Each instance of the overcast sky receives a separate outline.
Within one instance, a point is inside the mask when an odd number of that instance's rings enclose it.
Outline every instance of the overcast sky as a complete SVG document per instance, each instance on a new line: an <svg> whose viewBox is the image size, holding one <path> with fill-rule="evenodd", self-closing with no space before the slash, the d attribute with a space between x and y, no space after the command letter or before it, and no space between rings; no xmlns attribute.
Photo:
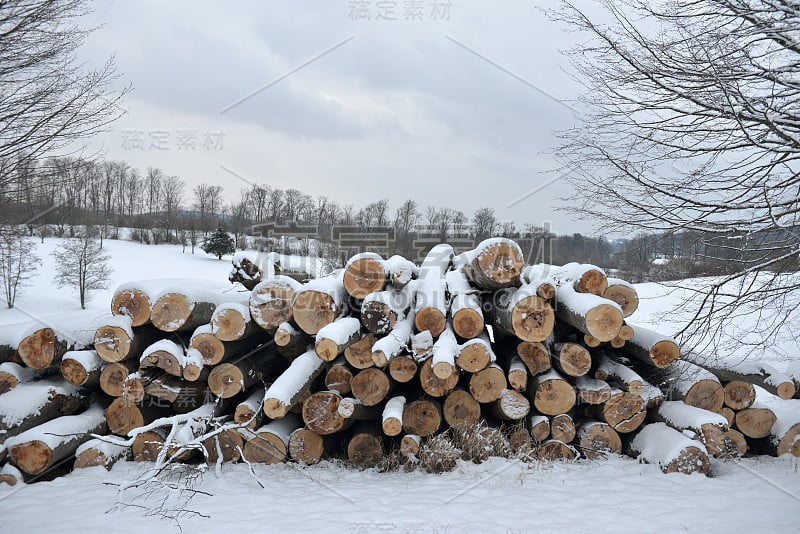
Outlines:
<svg viewBox="0 0 800 534"><path fill-rule="evenodd" d="M87 42L82 52L90 63L99 64L112 52L123 80L133 85L126 115L100 140L108 158L124 159L142 170L151 164L185 180L190 187L202 182L223 185L230 200L250 181L282 188L294 188L358 206L388 196L393 210L406 198L414 198L422 208L431 204L459 209L470 216L477 207L492 206L501 220L513 219L517 224L551 222L556 233L590 232L590 225L556 209L571 193L569 185L557 181L519 202L520 197L555 178L550 151L558 142L553 133L576 123L576 113L558 100L572 100L579 93L562 52L575 39L536 8L554 6L554 0L537 2L509 0L499 3L458 0L411 0L354 2L347 0L244 2L199 2L130 2L98 0L90 20L103 25Z"/></svg>

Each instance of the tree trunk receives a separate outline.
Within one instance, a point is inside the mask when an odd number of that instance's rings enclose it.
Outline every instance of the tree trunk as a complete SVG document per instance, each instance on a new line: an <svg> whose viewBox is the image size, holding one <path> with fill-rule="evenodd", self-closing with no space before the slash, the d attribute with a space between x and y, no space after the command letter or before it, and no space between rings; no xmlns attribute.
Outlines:
<svg viewBox="0 0 800 534"><path fill-rule="evenodd" d="M319 329L316 335L315 349L317 356L324 361L333 361L336 357L344 352L346 348L358 341L362 338L361 328L361 324L359 320L353 317L345 317L336 320Z"/></svg>
<svg viewBox="0 0 800 534"><path fill-rule="evenodd" d="M524 257L520 248L513 240L502 238L490 238L478 244L476 248L467 254L468 262L462 268L464 275L479 289L494 290L520 285L520 277L524 264Z"/></svg>
<svg viewBox="0 0 800 534"><path fill-rule="evenodd" d="M119 397L123 395L123 387L126 379L134 370L138 369L138 360L130 359L120 362L110 363L105 366L100 373L99 382L100 387L103 392L111 397Z"/></svg>
<svg viewBox="0 0 800 534"><path fill-rule="evenodd" d="M190 339L189 344L189 349L195 349L200 352L202 359L204 365L213 366L250 351L262 344L267 343L271 340L269 334L259 334L239 340L233 341L222 341L215 336L210 331L210 325L202 325L195 330Z"/></svg>
<svg viewBox="0 0 800 534"><path fill-rule="evenodd" d="M326 441L324 437L306 428L298 428L290 435L289 442L289 457L294 460L300 461L307 465L313 465L319 462L325 453L326 449Z"/></svg>
<svg viewBox="0 0 800 534"><path fill-rule="evenodd" d="M143 353L140 360L139 369L140 372L155 369L160 369L169 374L176 377L182 377L185 358L185 351L183 347L173 341L165 339L161 339L148 347Z"/></svg>
<svg viewBox="0 0 800 534"><path fill-rule="evenodd" d="M595 405L603 404L608 401L611 395L611 388L605 381L582 376L575 379L575 386L580 403Z"/></svg>
<svg viewBox="0 0 800 534"><path fill-rule="evenodd" d="M151 306L154 301L151 301L150 294L152 287L144 287L148 282L143 282L142 287L136 288L137 282L131 282L116 289L111 301L111 313L116 316L128 316L131 320L131 325L136 327L144 325L150 322L150 316Z"/></svg>
<svg viewBox="0 0 800 534"><path fill-rule="evenodd" d="M481 412L481 408L480 404L468 391L459 388L454 390L448 394L443 403L443 416L447 424L452 427L459 425L474 425L480 420Z"/></svg>
<svg viewBox="0 0 800 534"><path fill-rule="evenodd" d="M302 426L300 420L293 416L286 416L278 420L273 421L261 427L255 431L255 436L244 445L244 457L248 462L271 464L285 462L288 457L289 438L292 433Z"/></svg>
<svg viewBox="0 0 800 534"><path fill-rule="evenodd" d="M420 436L412 434L405 434L400 441L399 452L402 457L408 461L416 461L418 458L422 439Z"/></svg>
<svg viewBox="0 0 800 534"><path fill-rule="evenodd" d="M418 367L416 361L408 355L400 355L393 358L388 365L390 375L397 383L408 383L416 376Z"/></svg>
<svg viewBox="0 0 800 534"><path fill-rule="evenodd" d="M114 399L105 412L109 430L113 433L122 436L126 436L133 430L150 423L158 418L166 416L172 415L172 410L163 406L156 405L155 403L145 403L140 406L122 397Z"/></svg>
<svg viewBox="0 0 800 534"><path fill-rule="evenodd" d="M499 399L508 386L505 374L501 367L496 364L492 364L486 368L476 373L472 374L469 380L469 390L473 397L480 403L488 403L493 402Z"/></svg>
<svg viewBox="0 0 800 534"><path fill-rule="evenodd" d="M295 280L286 276L279 275L273 278L261 281L253 288L249 301L250 314L253 321L263 329L269 332L274 332L281 324L293 320L292 307L296 293L301 289L302 285Z"/></svg>
<svg viewBox="0 0 800 534"><path fill-rule="evenodd" d="M457 353L459 349L455 336L451 328L447 327L441 334L438 340L434 343L433 352L431 359L431 367L434 375L441 379L446 380L454 374L458 375L455 362Z"/></svg>
<svg viewBox="0 0 800 534"><path fill-rule="evenodd" d="M689 405L715 412L722 408L724 401L724 390L718 379L714 375L702 368L685 361L676 361L669 367L668 372L667 384L674 400L682 400Z"/></svg>
<svg viewBox="0 0 800 534"><path fill-rule="evenodd" d="M794 382L791 377L776 370L767 364L749 360L735 363L729 362L715 361L708 357L694 353L686 354L684 359L705 369L723 381L741 381L756 385L783 399L791 399L795 393Z"/></svg>
<svg viewBox="0 0 800 534"><path fill-rule="evenodd" d="M218 306L213 313L209 323L211 326L212 334L222 341L234 341L246 338L263 331L260 325L251 320L250 310L247 305L238 303L225 303Z"/></svg>
<svg viewBox="0 0 800 534"><path fill-rule="evenodd" d="M283 358L277 353L273 347L266 346L261 348L256 352L228 363L223 363L214 367L208 377L208 388L217 396L223 398L230 398L240 393L248 390L257 383L262 383L267 380L285 365Z"/></svg>
<svg viewBox="0 0 800 534"><path fill-rule="evenodd" d="M606 423L595 421L587 421L580 424L576 430L577 444L580 450L586 458L590 459L605 458L609 453L618 454L622 452L622 443L619 435L611 426Z"/></svg>
<svg viewBox="0 0 800 534"><path fill-rule="evenodd" d="M27 367L38 370L44 370L59 362L62 356L68 350L68 341L59 339L51 328L41 328L23 338L18 344L17 351L19 358Z"/></svg>
<svg viewBox="0 0 800 534"><path fill-rule="evenodd" d="M624 353L646 364L659 368L665 368L680 359L681 355L680 349L676 341L668 336L664 336L654 331L641 327L628 324L634 331L633 337L627 341L622 349Z"/></svg>
<svg viewBox="0 0 800 534"><path fill-rule="evenodd" d="M541 444L537 451L537 455L541 460L548 461L566 461L570 462L576 460L578 455L576 450L574 448L563 442L555 439L551 439Z"/></svg>
<svg viewBox="0 0 800 534"><path fill-rule="evenodd" d="M403 427L403 412L406 402L406 398L402 396L397 396L390 399L386 404L382 413L382 430L384 434L391 437L399 435L402 431Z"/></svg>
<svg viewBox="0 0 800 534"><path fill-rule="evenodd" d="M85 442L78 447L75 453L74 469L102 466L108 471L117 461L127 459L130 454L130 447L126 445L117 445L111 441L113 438L109 436L108 438L94 438Z"/></svg>
<svg viewBox="0 0 800 534"><path fill-rule="evenodd" d="M606 353L602 352L598 360L598 365L594 374L595 378L606 381L614 381L623 390L636 395L641 395L644 391L645 380L629 367L612 358Z"/></svg>
<svg viewBox="0 0 800 534"><path fill-rule="evenodd" d="M264 413L272 419L278 419L285 416L294 405L300 402L316 378L327 369L327 365L319 359L313 350L309 350L291 363L288 369L281 374L266 391L264 401Z"/></svg>
<svg viewBox="0 0 800 534"><path fill-rule="evenodd" d="M650 420L654 422L662 422L675 429L685 433L690 432L695 434L696 438L705 445L708 454L718 457L726 457L730 455L730 451L726 449L724 431L728 430L728 422L724 417L716 413L688 405L681 401L667 401L650 413Z"/></svg>
<svg viewBox="0 0 800 534"><path fill-rule="evenodd" d="M550 437L550 419L544 415L536 413L531 413L528 418L528 425L532 439L537 443L542 443Z"/></svg>
<svg viewBox="0 0 800 534"><path fill-rule="evenodd" d="M586 348L576 343L568 342L554 343L552 355L553 366L563 374L570 377L577 377L586 375L589 371L592 365L592 356Z"/></svg>
<svg viewBox="0 0 800 534"><path fill-rule="evenodd" d="M388 281L388 273L386 263L379 255L369 252L354 255L345 266L343 276L343 284L345 289L349 295L357 299L363 299L370 293L381 291L386 285Z"/></svg>
<svg viewBox="0 0 800 534"><path fill-rule="evenodd" d="M754 387L751 383L738 380L734 380L727 383L724 388L724 402L726 406L733 410L739 411L750 407L756 399L756 392Z"/></svg>
<svg viewBox="0 0 800 534"><path fill-rule="evenodd" d="M458 336L464 339L471 339L476 337L484 331L484 317L478 292L470 286L461 269L446 272L445 278L447 289L451 297L450 312L452 319L453 329Z"/></svg>
<svg viewBox="0 0 800 534"><path fill-rule="evenodd" d="M11 460L19 469L29 475L38 475L59 461L72 456L80 445L91 438L92 433L104 434L107 428L102 408L97 405L80 414L63 416L21 433L6 440L4 445L8 448Z"/></svg>
<svg viewBox="0 0 800 534"><path fill-rule="evenodd" d="M310 335L315 335L325 326L333 322L341 315L345 305L345 292L340 278L332 276L324 278L312 280L305 284L297 291L292 308L292 313L295 323L305 332Z"/></svg>
<svg viewBox="0 0 800 534"><path fill-rule="evenodd" d="M608 401L602 405L593 406L592 412L596 415L598 419L609 424L613 429L619 433L631 433L640 427L646 418L647 410L641 397L618 389L614 389Z"/></svg>
<svg viewBox="0 0 800 534"><path fill-rule="evenodd" d="M532 397L533 403L537 411L542 414L552 416L569 412L576 403L576 394L571 384L564 379L558 372L552 370L546 373L538 375L533 378L533 387L528 389L528 394Z"/></svg>
<svg viewBox="0 0 800 534"><path fill-rule="evenodd" d="M361 305L360 320L368 332L375 334L387 334L394 326L397 321L403 319L407 314L413 301L413 295L406 291L401 292L390 290L367 294Z"/></svg>
<svg viewBox="0 0 800 534"><path fill-rule="evenodd" d="M375 365L382 368L392 361L396 357L402 354L406 349L412 337L415 320L415 313L410 313L403 321L398 321L388 335L378 340L373 344L372 351L372 358ZM431 350L433 344L431 337Z"/></svg>
<svg viewBox="0 0 800 534"><path fill-rule="evenodd" d="M43 380L21 385L0 397L0 432L5 440L58 417L71 414L81 409L85 402L77 388L65 382L52 380Z"/></svg>
<svg viewBox="0 0 800 534"><path fill-rule="evenodd" d="M513 355L508 365L507 381L510 387L516 391L523 392L527 390L528 376L528 370L522 361L518 356Z"/></svg>
<svg viewBox="0 0 800 534"><path fill-rule="evenodd" d="M443 332L447 325L446 283L442 278L433 276L433 274L427 274L428 278L418 279L415 296L414 319L417 331L429 331L432 337L436 338ZM433 271L420 271L430 273Z"/></svg>
<svg viewBox="0 0 800 534"><path fill-rule="evenodd" d="M436 433L441 425L442 419L442 410L440 405L436 400L430 399L419 399L406 404L403 411L403 429L405 433L418 435L422 437L426 437Z"/></svg>
<svg viewBox="0 0 800 534"><path fill-rule="evenodd" d="M81 351L67 351L62 358L60 367L61 373L65 380L71 384L81 387L94 388L99 385L99 379L103 364L103 361L94 350L85 350Z"/></svg>
<svg viewBox="0 0 800 534"><path fill-rule="evenodd" d="M551 369L551 362L550 351L543 343L522 341L517 344L516 353L525 365L532 376L544 373Z"/></svg>
<svg viewBox="0 0 800 534"><path fill-rule="evenodd" d="M228 428L204 440L202 444L206 452L206 461L208 465L214 465L220 462L225 463L234 463L239 461L243 452L246 441L244 434L240 429L234 428Z"/></svg>
<svg viewBox="0 0 800 534"><path fill-rule="evenodd" d="M537 295L535 289L530 286L524 286L519 289L510 288L494 293L488 302L493 326L502 332L515 336L521 340L531 342L540 342L546 340L552 332L555 324L555 312L548 302Z"/></svg>
<svg viewBox="0 0 800 534"><path fill-rule="evenodd" d="M346 450L348 459L355 466L363 469L377 466L384 457L384 449L382 435L380 427L377 423L369 422L362 422L354 429Z"/></svg>
<svg viewBox="0 0 800 534"><path fill-rule="evenodd" d="M343 356L334 361L326 373L324 380L325 386L327 390L336 391L343 395L347 395L351 393L352 389L350 383L353 377L353 373Z"/></svg>
<svg viewBox="0 0 800 534"><path fill-rule="evenodd" d="M22 384L31 382L42 377L46 372L36 370L25 367L13 362L5 362L0 365L0 395L10 391Z"/></svg>
<svg viewBox="0 0 800 534"><path fill-rule="evenodd" d="M572 442L576 436L576 427L573 418L568 414L560 414L553 417L550 422L551 434L552 438L567 443Z"/></svg>
<svg viewBox="0 0 800 534"><path fill-rule="evenodd" d="M512 389L504 389L498 399L486 405L486 409L489 414L498 419L506 421L517 421L524 420L530 411L530 402L524 395Z"/></svg>
<svg viewBox="0 0 800 534"><path fill-rule="evenodd" d="M445 379L441 379L434 374L432 367L432 359L430 358L424 362L420 368L419 377L420 384L423 391L430 396L438 398L443 397L452 391L458 383L459 377L457 373L454 373Z"/></svg>
<svg viewBox="0 0 800 534"><path fill-rule="evenodd" d="M263 403L265 388L257 387L249 394L247 398L239 403L236 408L234 414L234 423L238 425L243 425L243 428L254 430L260 426L263 418Z"/></svg>
<svg viewBox="0 0 800 534"><path fill-rule="evenodd" d="M344 358L354 369L365 369L375 365L373 357L373 348L377 338L372 334L368 334L344 349Z"/></svg>
<svg viewBox="0 0 800 534"><path fill-rule="evenodd" d="M698 472L707 475L709 471L709 462L708 457L702 445L663 423L653 423L645 426L629 444L629 453L641 460L659 465L664 473L670 473L677 472L687 474Z"/></svg>
<svg viewBox="0 0 800 534"><path fill-rule="evenodd" d="M209 323L217 306L226 302L239 301L243 298L226 286L217 286L207 281L197 281L183 280L180 285L180 289L162 291L152 306L150 317L151 321L156 328L165 332L186 331L191 331L201 325Z"/></svg>
<svg viewBox="0 0 800 534"><path fill-rule="evenodd" d="M455 363L461 369L467 372L474 373L485 369L488 365L496 360L496 356L492 348L488 335L484 333L480 335L468 340L457 348L455 359Z"/></svg>
<svg viewBox="0 0 800 534"><path fill-rule="evenodd" d="M125 316L118 316L97 329L94 339L94 347L100 357L105 361L111 363L118 362L129 359L139 359L146 348L163 337L164 333L149 325L134 327L130 327L122 322L129 319Z"/></svg>
<svg viewBox="0 0 800 534"><path fill-rule="evenodd" d="M639 303L638 295L634 286L623 280L615 278L608 278L608 286L602 294L604 298L611 300L617 303L622 308L623 317L629 317L637 310Z"/></svg>
<svg viewBox="0 0 800 534"><path fill-rule="evenodd" d="M355 375L351 381L351 385L352 395L359 400L366 406L374 406L380 403L386 398L393 386L393 383L387 374L379 369L373 367L361 371Z"/></svg>
<svg viewBox="0 0 800 534"><path fill-rule="evenodd" d="M623 318L621 309L617 303L590 293L579 293L566 286L559 286L556 295L556 317L585 334L589 334L601 342L608 342L618 335L619 331L623 324Z"/></svg>

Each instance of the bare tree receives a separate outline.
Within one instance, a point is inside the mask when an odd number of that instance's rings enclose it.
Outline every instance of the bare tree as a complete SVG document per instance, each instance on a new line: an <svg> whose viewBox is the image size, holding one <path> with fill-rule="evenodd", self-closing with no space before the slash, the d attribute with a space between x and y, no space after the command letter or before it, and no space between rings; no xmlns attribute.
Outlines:
<svg viewBox="0 0 800 534"><path fill-rule="evenodd" d="M183 200L185 184L182 180L175 176L169 176L164 178L162 187L163 193L163 201L165 220L165 229L167 230L169 239L169 233L174 227L176 239L178 235L178 224L179 220L178 215L179 208Z"/></svg>
<svg viewBox="0 0 800 534"><path fill-rule="evenodd" d="M29 285L30 281L39 271L35 268L41 263L41 259L35 254L35 245L19 232L11 228L1 228L0 233L0 272L2 276L6 302L8 308L13 308L17 297L22 287Z"/></svg>
<svg viewBox="0 0 800 534"><path fill-rule="evenodd" d="M103 130L124 112L120 102L127 90L114 90L112 86L116 79L112 58L97 70L88 70L75 54L94 28L82 28L77 22L88 13L88 2L80 0L11 0L0 3L0 118L0 158L14 166L21 156L34 159L63 150L74 150L76 141L86 139ZM10 179L11 173L2 173L0 182Z"/></svg>
<svg viewBox="0 0 800 534"><path fill-rule="evenodd" d="M474 232L474 236L476 240L482 240L492 236L495 232L497 221L493 209L486 207L477 209L473 216Z"/></svg>
<svg viewBox="0 0 800 534"><path fill-rule="evenodd" d="M78 290L81 308L85 310L85 305L90 296L90 291L107 288L112 270L109 265L110 255L100 247L97 241L87 234L75 238L67 239L53 254L56 260L56 271L55 282L59 287L70 286Z"/></svg>
<svg viewBox="0 0 800 534"><path fill-rule="evenodd" d="M800 299L800 281L786 272L798 270L800 191L800 66L800 11L795 0L696 0L688 3L669 0L603 0L602 24L567 2L554 17L588 34L591 39L572 51L573 62L587 90L580 102L587 108L579 127L564 132L560 155L572 183L581 192L573 204L576 213L601 221L606 229L666 233L693 232L706 259L725 258L729 272L700 290L693 319L680 333L694 347L716 345L729 324L747 313L760 322L748 333L766 346L780 334L797 335L787 329ZM760 319L763 307L777 310L780 321Z"/></svg>

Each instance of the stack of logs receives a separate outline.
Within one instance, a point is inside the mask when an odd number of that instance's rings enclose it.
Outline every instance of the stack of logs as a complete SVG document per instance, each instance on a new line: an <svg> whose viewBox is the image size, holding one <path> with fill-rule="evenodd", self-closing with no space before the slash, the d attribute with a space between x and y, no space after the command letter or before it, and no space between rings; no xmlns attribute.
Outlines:
<svg viewBox="0 0 800 534"><path fill-rule="evenodd" d="M344 456L361 468L377 465L390 450L413 460L427 439L449 427L487 422L533 442L539 458L574 460L624 452L661 466L665 472L709 473L709 456L732 458L749 452L800 455L800 409L793 380L762 364L722 365L696 354L683 354L674 340L627 321L639 305L635 287L588 264L526 266L517 243L496 237L482 242L476 249L456 256L449 244L436 245L419 267L397 255L386 260L373 253L357 254L338 272L303 283L281 275L263 279L258 264L239 258L231 275L233 286L195 280L161 280L133 282L116 289L111 305L112 316L96 330L93 349L70 350L49 327L16 332L0 351L0 441L4 481L33 478L61 467L111 466L117 459L224 462L281 462L290 459L312 464L326 457ZM247 289L236 280L239 270L246 269Z"/></svg>

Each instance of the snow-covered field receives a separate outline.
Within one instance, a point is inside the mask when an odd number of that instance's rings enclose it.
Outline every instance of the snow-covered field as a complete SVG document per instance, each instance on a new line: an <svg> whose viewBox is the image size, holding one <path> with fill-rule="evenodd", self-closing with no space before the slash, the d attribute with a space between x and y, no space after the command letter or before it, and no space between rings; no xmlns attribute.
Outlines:
<svg viewBox="0 0 800 534"><path fill-rule="evenodd" d="M175 491L164 510L187 509L179 524L185 532L255 531L398 532L684 532L800 532L800 473L797 459L759 457L733 462L712 461L712 477L662 474L657 466L640 464L629 458L577 462L571 465L527 464L495 459L480 465L462 464L456 471L439 475L421 473L357 471L330 461L309 467L295 465L253 466L255 478L244 465L223 466L221 474L205 473L194 487L199 491L189 503ZM111 532L178 531L176 524L151 513L159 507L155 496L146 497L147 487L120 491L118 487L136 479L148 468L144 464L120 463L108 472L99 467L83 470L49 482L11 488L0 485L0 532L37 532L107 531ZM95 317L107 313L112 290L120 283L136 279L184 277L225 281L231 265L199 251L192 255L172 245L149 246L123 241L105 241L115 270L109 289L95 292L87 310L80 310L76 296L69 290L54 287L52 252L60 240L51 237L37 248L44 263L32 286L24 290L14 310L0 309L0 326L37 319L54 326L82 323L88 326ZM633 321L668 333L682 318L666 324L659 313L669 311L681 296L656 284L638 285L642 304ZM781 370L800 369L797 340L788 340L772 353L772 363Z"/></svg>

